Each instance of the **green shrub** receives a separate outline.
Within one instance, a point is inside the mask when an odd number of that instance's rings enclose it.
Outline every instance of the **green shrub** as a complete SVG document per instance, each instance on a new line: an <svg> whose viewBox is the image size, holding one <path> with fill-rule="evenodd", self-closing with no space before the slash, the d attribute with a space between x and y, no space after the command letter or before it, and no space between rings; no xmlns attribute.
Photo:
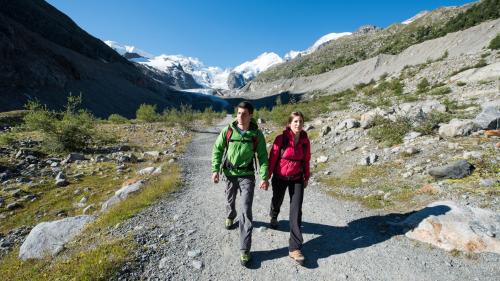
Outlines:
<svg viewBox="0 0 500 281"><path fill-rule="evenodd" d="M474 66L474 68L480 68L488 65L485 59L481 58Z"/></svg>
<svg viewBox="0 0 500 281"><path fill-rule="evenodd" d="M384 144L388 146L392 146L397 144L402 143L404 137L412 128L410 120L404 117L400 117L394 121L392 121L381 116L376 116L374 122L374 126L369 132L369 136L378 142Z"/></svg>
<svg viewBox="0 0 500 281"><path fill-rule="evenodd" d="M120 124L127 123L129 120L126 118L118 114L112 114L108 117L108 121L112 122L110 123Z"/></svg>
<svg viewBox="0 0 500 281"><path fill-rule="evenodd" d="M9 145L13 144L16 140L16 138L14 134L9 132L5 133L0 133L0 145Z"/></svg>
<svg viewBox="0 0 500 281"><path fill-rule="evenodd" d="M429 88L430 84L426 78L424 78L420 80L420 81L417 85L417 91L418 93L422 93L426 92Z"/></svg>
<svg viewBox="0 0 500 281"><path fill-rule="evenodd" d="M451 93L451 88L446 86L442 86L433 89L428 93L431 95L445 95Z"/></svg>
<svg viewBox="0 0 500 281"><path fill-rule="evenodd" d="M466 85L467 83L462 81L458 81L457 83L458 84L456 85L461 87Z"/></svg>
<svg viewBox="0 0 500 281"><path fill-rule="evenodd" d="M29 112L24 118L24 126L29 130L39 131L43 133L45 138L44 143L45 148L50 151L59 152L64 152L81 151L87 147L97 139L96 125L95 118L88 112L84 110L76 110L82 101L81 96L69 96L65 112L58 113L50 111L44 106L35 101L29 102L26 106Z"/></svg>
<svg viewBox="0 0 500 281"><path fill-rule="evenodd" d="M156 105L141 104L139 108L137 109L136 114L136 119L147 122L154 122L159 120L160 119L160 115L156 112Z"/></svg>
<svg viewBox="0 0 500 281"><path fill-rule="evenodd" d="M424 135L428 135L433 134L434 130L438 128L440 123L446 123L450 121L451 119L451 114L444 112L434 111L430 111L424 118L414 129L416 132L420 132Z"/></svg>
<svg viewBox="0 0 500 281"><path fill-rule="evenodd" d="M495 38L493 38L490 42L488 46L489 49L496 50L500 49L500 33L498 33Z"/></svg>

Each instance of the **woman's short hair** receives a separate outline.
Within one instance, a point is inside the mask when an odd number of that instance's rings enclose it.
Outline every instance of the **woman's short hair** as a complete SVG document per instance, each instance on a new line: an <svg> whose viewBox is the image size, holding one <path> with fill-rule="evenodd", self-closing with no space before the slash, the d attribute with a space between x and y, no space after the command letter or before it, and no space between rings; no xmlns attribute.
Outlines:
<svg viewBox="0 0 500 281"><path fill-rule="evenodd" d="M288 118L288 123L286 124L291 124L292 120L293 122L294 117L301 117L303 123L304 121L304 117L303 113L302 113L299 111L295 111L291 113Z"/></svg>

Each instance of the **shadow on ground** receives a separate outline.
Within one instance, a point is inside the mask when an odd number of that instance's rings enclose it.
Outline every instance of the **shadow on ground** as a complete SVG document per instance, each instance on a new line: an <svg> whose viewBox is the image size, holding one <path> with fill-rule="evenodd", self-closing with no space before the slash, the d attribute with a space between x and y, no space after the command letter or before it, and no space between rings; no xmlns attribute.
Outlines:
<svg viewBox="0 0 500 281"><path fill-rule="evenodd" d="M304 242L302 250L306 258L305 268L317 268L319 259L327 258L333 255L345 253L356 249L368 247L385 241L394 236L403 234L417 226L425 218L432 215L436 216L444 214L450 210L448 206L439 205L441 206L427 207L417 212L428 214L426 217L419 217L419 221L415 222L411 225L401 224L404 219L416 212L402 213L393 213L381 216L371 216L362 218L349 222L347 226L335 226L304 222L302 224L302 233L320 235L310 240ZM262 263L266 261L288 256L288 241L283 241L284 247L268 251L258 251L252 252L252 260L248 267L252 269L260 268ZM281 220L279 226L278 231L289 232L288 221ZM254 222L254 228L264 226L268 227L268 223L258 222Z"/></svg>

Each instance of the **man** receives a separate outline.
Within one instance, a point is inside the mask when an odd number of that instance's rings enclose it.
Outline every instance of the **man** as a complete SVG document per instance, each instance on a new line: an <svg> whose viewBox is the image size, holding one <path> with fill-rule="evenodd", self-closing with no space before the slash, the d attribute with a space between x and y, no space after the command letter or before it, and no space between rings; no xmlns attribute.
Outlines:
<svg viewBox="0 0 500 281"><path fill-rule="evenodd" d="M253 107L249 102L243 101L237 107L237 116L236 120L223 129L219 135L213 147L212 162L212 179L215 184L219 182L219 172L221 168L227 179L227 184L225 189L226 201L226 216L225 225L226 229L230 229L236 216L235 204L236 194L239 189L242 202L240 211L238 215L240 236L240 261L245 267L251 258L250 253L252 229L252 207L255 184L255 167L254 163L257 159L259 163L259 174L262 181L260 188L267 190L269 185L268 178L268 162L265 138L262 133L258 128L256 121L252 118L253 114Z"/></svg>

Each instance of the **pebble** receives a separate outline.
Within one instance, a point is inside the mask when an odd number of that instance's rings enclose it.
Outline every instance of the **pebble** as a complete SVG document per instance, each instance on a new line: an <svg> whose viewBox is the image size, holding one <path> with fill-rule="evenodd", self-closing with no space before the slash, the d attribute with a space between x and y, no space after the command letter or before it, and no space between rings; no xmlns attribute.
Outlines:
<svg viewBox="0 0 500 281"><path fill-rule="evenodd" d="M202 269L203 265L203 262L202 261L194 260L192 261L192 265L195 269L199 270Z"/></svg>
<svg viewBox="0 0 500 281"><path fill-rule="evenodd" d="M201 255L201 251L199 250L191 250L193 251L188 251L188 256L192 258L197 257Z"/></svg>

